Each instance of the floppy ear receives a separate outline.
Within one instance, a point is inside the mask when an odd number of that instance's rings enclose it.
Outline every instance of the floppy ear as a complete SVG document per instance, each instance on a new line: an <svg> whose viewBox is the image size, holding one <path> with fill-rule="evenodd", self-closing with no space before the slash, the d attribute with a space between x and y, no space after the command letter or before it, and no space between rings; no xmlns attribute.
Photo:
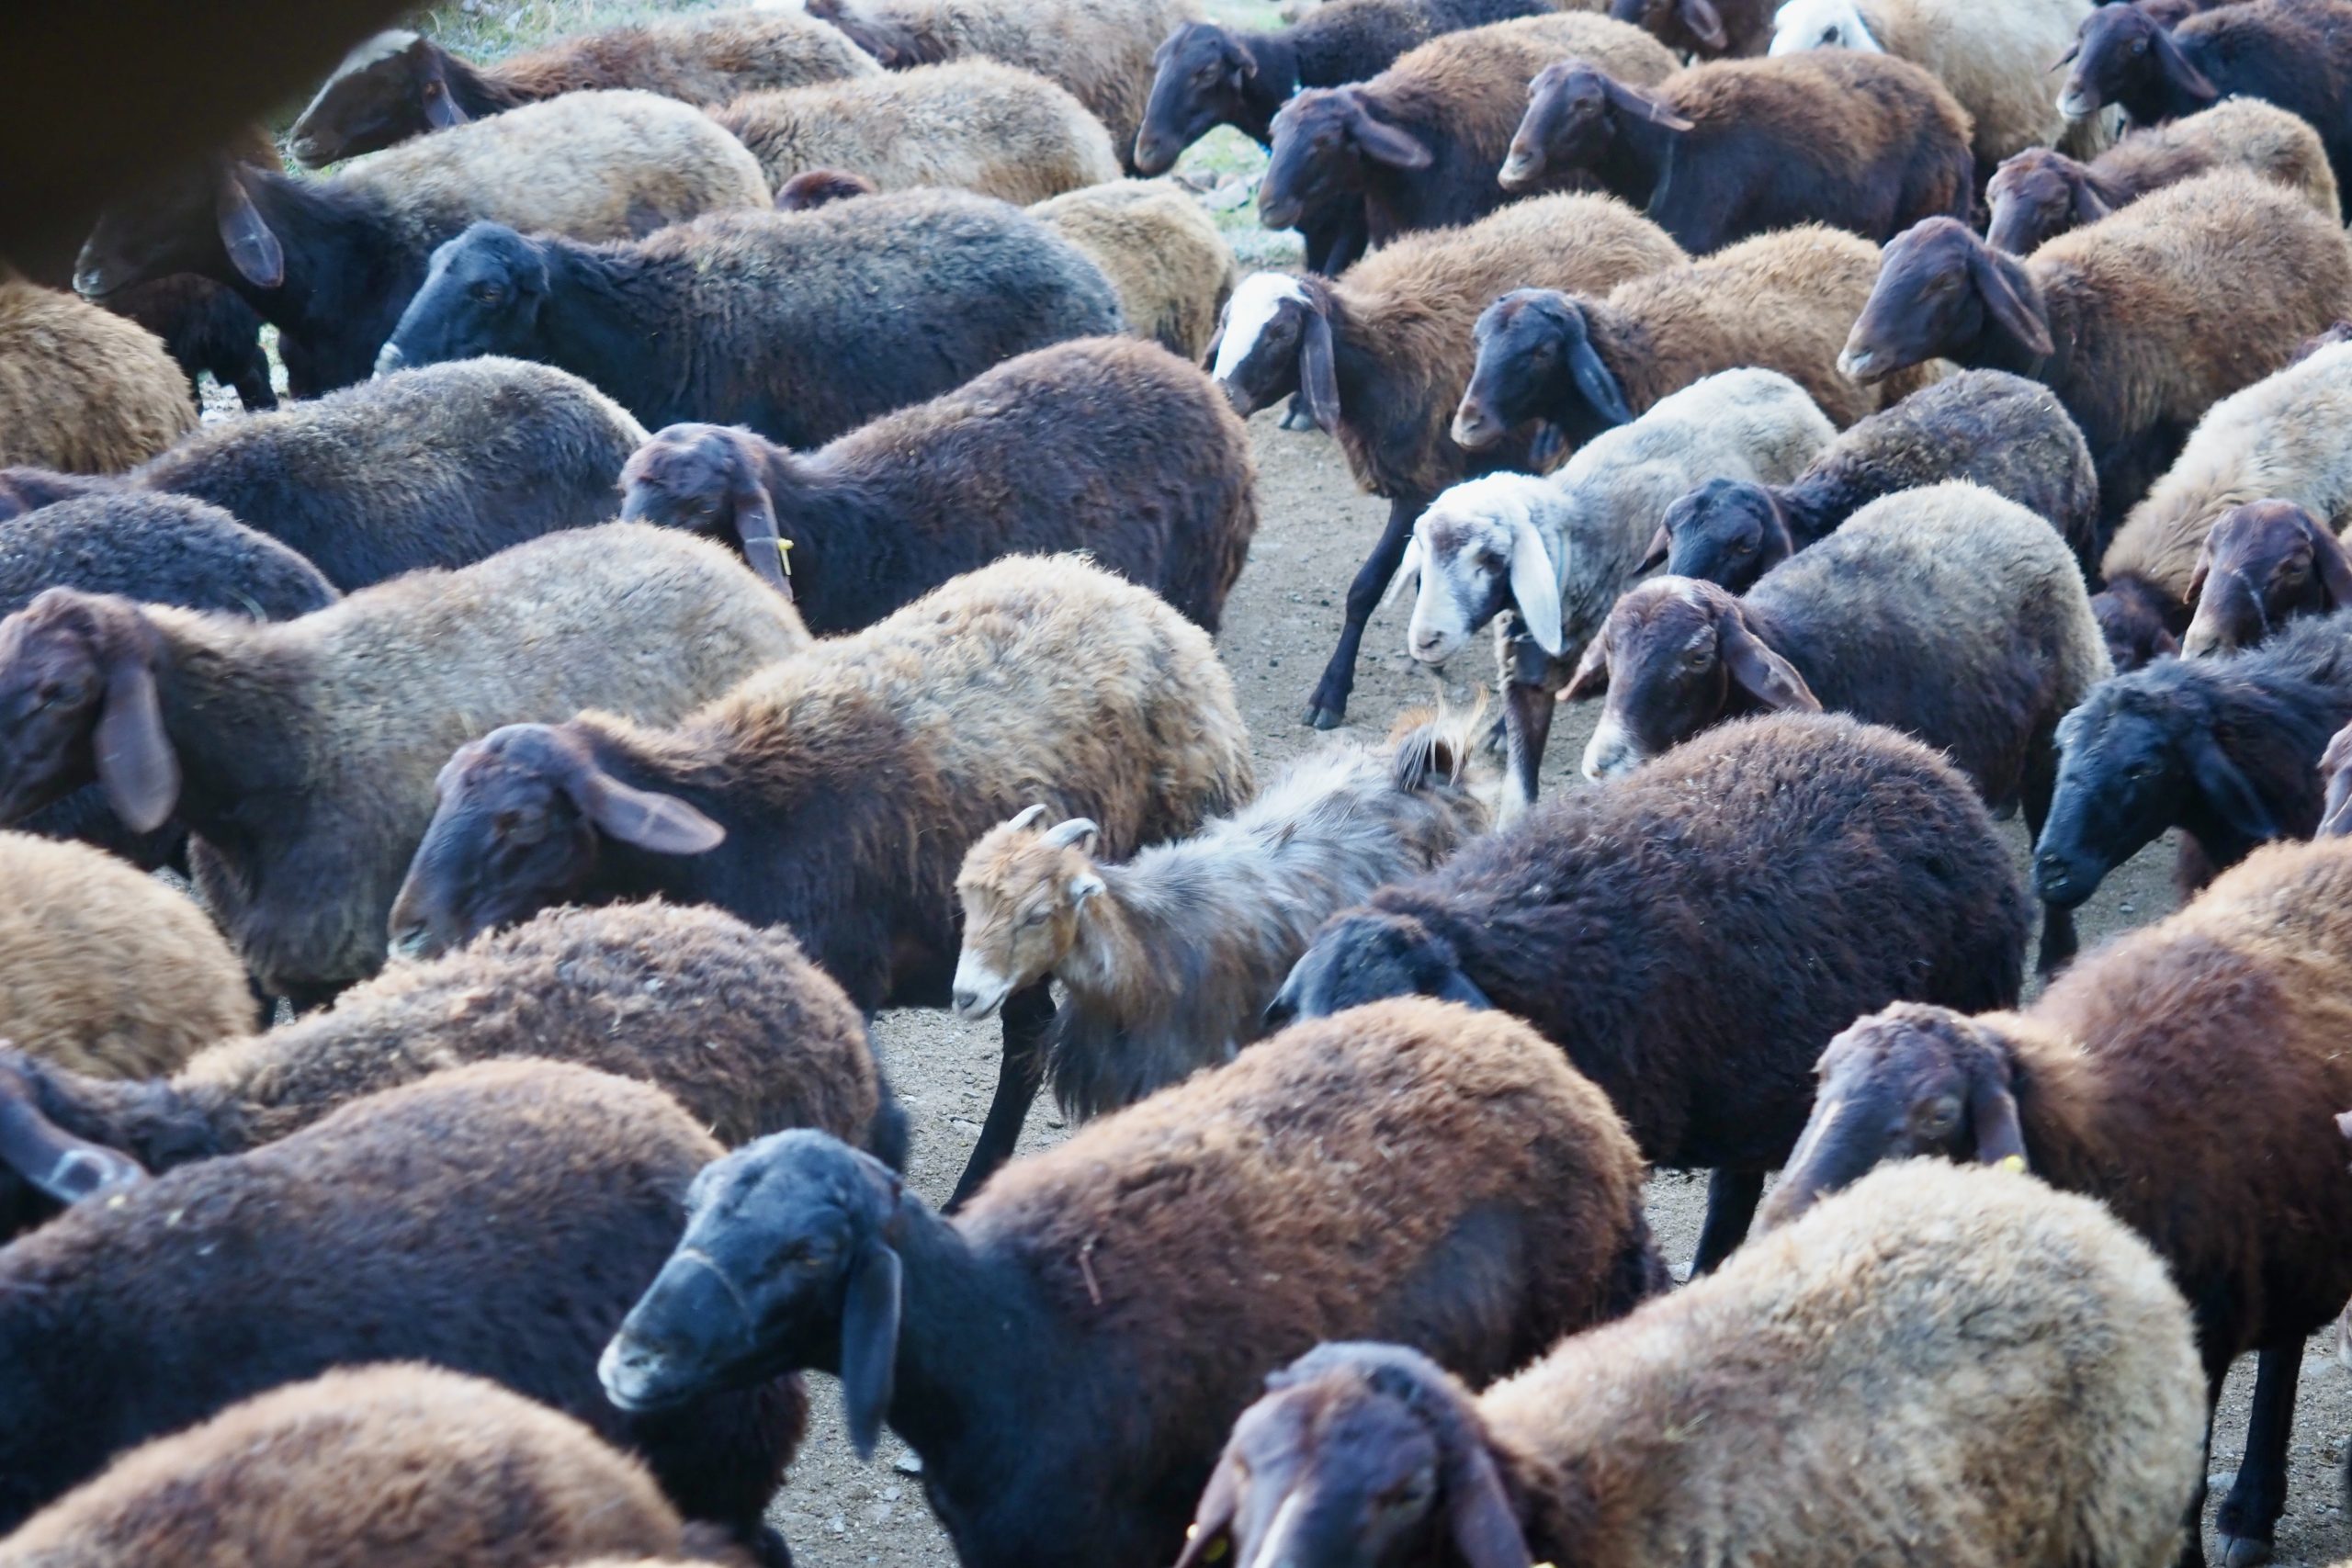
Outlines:
<svg viewBox="0 0 2352 1568"><path fill-rule="evenodd" d="M1975 1138L1975 1157L1979 1164L1996 1165L2013 1157L2022 1164L2027 1156L2017 1108L2007 1074L1996 1072L1987 1065L1974 1074L1969 1089L1969 1112Z"/></svg>
<svg viewBox="0 0 2352 1568"><path fill-rule="evenodd" d="M1580 333L1567 349L1567 359L1576 387L1596 412L1612 425L1630 423L1634 418L1616 378L1591 345L1588 335Z"/></svg>
<svg viewBox="0 0 2352 1568"><path fill-rule="evenodd" d="M2211 806L2233 829L2259 843L2284 836L2283 831L2242 770L2222 749L2211 731L2200 728L2189 741L2192 777Z"/></svg>
<svg viewBox="0 0 2352 1568"><path fill-rule="evenodd" d="M104 794L113 812L136 832L147 833L162 826L176 805L181 772L162 719L155 676L143 659L125 650L111 656L94 740L96 771Z"/></svg>
<svg viewBox="0 0 2352 1568"><path fill-rule="evenodd" d="M1996 254L1979 241L1971 244L1969 272L1988 313L2003 331L2035 355L2047 355L2054 351L2046 322L2021 299Z"/></svg>
<svg viewBox="0 0 2352 1568"><path fill-rule="evenodd" d="M2077 177L2072 182L2074 216L2078 224L2086 225L2099 220L2109 215L2113 209L2089 185L2086 180Z"/></svg>
<svg viewBox="0 0 2352 1568"><path fill-rule="evenodd" d="M219 173L216 192L216 226L226 254L238 273L255 288L277 289L285 281L284 252L279 241L262 218L243 185L238 164L224 161Z"/></svg>
<svg viewBox="0 0 2352 1568"><path fill-rule="evenodd" d="M1603 637L1596 635L1587 646L1569 681L1557 694L1558 700L1572 701L1598 694L1606 690L1608 680L1606 644Z"/></svg>
<svg viewBox="0 0 2352 1568"><path fill-rule="evenodd" d="M1621 82L1604 73L1600 77L1604 93L1619 108L1668 130L1680 132L1693 130L1693 123L1679 116L1663 98L1637 86ZM1704 0L1686 0L1706 9L1710 18L1715 15ZM1723 38L1719 22L1715 36L1719 41ZM1717 40L1709 47L1720 48L1723 44Z"/></svg>
<svg viewBox="0 0 2352 1568"><path fill-rule="evenodd" d="M467 123L469 118L464 109L456 103L448 89L446 74L438 59L428 57L421 87L424 118L434 130L447 130ZM421 51L430 47L421 38L413 48Z"/></svg>
<svg viewBox="0 0 2352 1568"><path fill-rule="evenodd" d="M2184 56L2170 33L2162 28L2157 28L2151 41L2152 51L2169 85L2177 91L2209 100L2220 97L2219 90L2203 73Z"/></svg>
<svg viewBox="0 0 2352 1568"><path fill-rule="evenodd" d="M1326 433L1335 433L1340 418L1340 401L1337 388L1333 338L1329 321L1323 311L1310 305L1301 340L1300 390L1310 418Z"/></svg>
<svg viewBox="0 0 2352 1568"><path fill-rule="evenodd" d="M1483 1443L1465 1441L1450 1444L1443 1463L1448 1532L1466 1568L1532 1568L1532 1558L1523 1533L1506 1495L1494 1461Z"/></svg>
<svg viewBox="0 0 2352 1568"><path fill-rule="evenodd" d="M897 1251L877 1236L863 1247L853 1264L846 1283L841 1330L840 1368L846 1422L854 1449L861 1460L871 1459L886 1418L893 1392L901 1307L902 1269Z"/></svg>
<svg viewBox="0 0 2352 1568"><path fill-rule="evenodd" d="M1671 547L1671 534L1662 522L1651 541L1646 552L1637 567L1637 572L1647 572L1664 564L1669 556Z"/></svg>
<svg viewBox="0 0 2352 1568"><path fill-rule="evenodd" d="M1418 577L1421 567L1421 547L1418 536L1408 538L1397 570L1385 591L1377 607L1384 610Z"/></svg>
<svg viewBox="0 0 2352 1568"><path fill-rule="evenodd" d="M1543 535L1523 510L1514 520L1509 572L1510 592L1521 620L1539 647L1555 660L1565 651L1560 589L1555 566Z"/></svg>
<svg viewBox="0 0 2352 1568"><path fill-rule="evenodd" d="M1436 998L1458 1003L1478 1010L1498 1010L1486 993L1457 968L1449 969Z"/></svg>
<svg viewBox="0 0 2352 1568"><path fill-rule="evenodd" d="M13 1170L51 1200L68 1205L91 1198L126 1190L147 1180L149 1173L127 1154L70 1135L55 1126L29 1101L28 1091L13 1072L0 1070L0 1166Z"/></svg>
<svg viewBox="0 0 2352 1568"><path fill-rule="evenodd" d="M1677 13L1686 28L1708 49L1721 51L1728 48L1728 39L1718 11L1708 0L1678 0Z"/></svg>
<svg viewBox="0 0 2352 1568"><path fill-rule="evenodd" d="M1737 608L1719 623L1720 644L1724 663L1733 680L1759 702L1775 710L1822 711L1822 705L1793 665L1755 636Z"/></svg>
<svg viewBox="0 0 2352 1568"><path fill-rule="evenodd" d="M1221 1455L1195 1509L1194 1519L1174 1568L1204 1568L1206 1563L1225 1559L1229 1550L1231 1529L1238 1513L1241 1493L1240 1466L1228 1455Z"/></svg>
<svg viewBox="0 0 2352 1568"><path fill-rule="evenodd" d="M2314 567L2328 600L2327 609L2334 610L2352 607L2352 561L2339 539L2328 530L2326 524L2308 512L2303 514L2303 525L2312 550Z"/></svg>
<svg viewBox="0 0 2352 1568"><path fill-rule="evenodd" d="M741 448L748 445L739 440L729 499L733 525L749 566L788 601L796 599L789 579L779 525L766 486L761 482L752 452Z"/></svg>
<svg viewBox="0 0 2352 1568"><path fill-rule="evenodd" d="M1417 138L1374 117L1358 97L1351 95L1348 99L1350 130L1361 152L1373 161L1402 170L1416 170L1427 167L1433 159L1429 148Z"/></svg>
<svg viewBox="0 0 2352 1568"><path fill-rule="evenodd" d="M567 791L584 816L606 836L653 853L682 855L705 852L724 841L725 829L693 806L676 797L628 785L591 764L565 782Z"/></svg>

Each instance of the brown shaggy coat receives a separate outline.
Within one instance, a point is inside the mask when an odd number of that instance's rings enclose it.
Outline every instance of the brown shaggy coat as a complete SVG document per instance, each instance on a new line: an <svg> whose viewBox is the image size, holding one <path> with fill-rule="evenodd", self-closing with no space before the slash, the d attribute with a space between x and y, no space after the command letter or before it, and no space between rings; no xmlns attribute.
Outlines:
<svg viewBox="0 0 2352 1568"><path fill-rule="evenodd" d="M138 324L59 290L44 288L15 276L0 265L0 465L29 465L80 473L117 473L132 468L161 452L195 426L196 419L186 378L159 339Z"/></svg>
<svg viewBox="0 0 2352 1568"><path fill-rule="evenodd" d="M561 39L550 45L498 61L481 73L526 103L580 90L636 88L700 106L722 105L745 93L875 73L879 68L853 44L845 53L837 29L818 26L788 6L765 6L683 16Z"/></svg>
<svg viewBox="0 0 2352 1568"><path fill-rule="evenodd" d="M1130 333L1156 342L1193 364L1202 364L1239 274L1233 251L1201 202L1172 182L1122 180L1068 192L1034 206L1031 213L1052 227L1096 263L1117 292Z"/></svg>

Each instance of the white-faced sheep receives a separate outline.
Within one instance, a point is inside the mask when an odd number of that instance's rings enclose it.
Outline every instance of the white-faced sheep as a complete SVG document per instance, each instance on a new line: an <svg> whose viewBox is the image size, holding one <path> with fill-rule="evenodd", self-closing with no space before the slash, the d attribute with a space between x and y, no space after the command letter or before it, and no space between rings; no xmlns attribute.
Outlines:
<svg viewBox="0 0 2352 1568"><path fill-rule="evenodd" d="M1659 516L1677 497L1702 481L1724 477L1776 485L1794 478L1835 434L1827 419L1796 383L1772 370L1742 369L1719 372L1664 398L1632 423L1603 432L1548 478L1500 473L1469 480L1440 495L1418 521L1403 570L1420 574L1407 644L1414 658L1430 665L1445 662L1487 620L1509 614L1498 632L1508 743L1518 801L1532 803L1558 689L1618 596L1639 575Z"/></svg>
<svg viewBox="0 0 2352 1568"><path fill-rule="evenodd" d="M1730 714L1793 708L1836 710L1905 730L1947 751L1997 810L2022 805L2029 831L2038 836L2049 813L2057 764L2054 737L2060 722L2111 669L2074 557L2044 520L1973 484L1953 483L1901 492L1871 503L1831 536L1764 575L1744 597L1691 579L1655 578L1630 590L1612 609L1562 695L1588 694L1606 682L1607 703L1583 759L1589 778L1619 775ZM2046 972L2074 953L2071 905L2052 905L2045 922L2040 964Z"/></svg>
<svg viewBox="0 0 2352 1568"><path fill-rule="evenodd" d="M426 271L434 248L479 220L590 240L625 238L713 210L771 205L770 188L752 154L698 108L645 92L571 94L359 159L327 180L304 180L218 157L139 199L109 209L82 249L75 287L92 298L171 273L193 272L232 288L278 329L291 391L305 398L363 379Z"/></svg>
<svg viewBox="0 0 2352 1568"><path fill-rule="evenodd" d="M1183 835L1249 797L1255 781L1230 680L1205 634L1148 592L1066 556L1009 558L955 580L858 635L829 640L766 670L666 729L593 712L566 724L513 724L460 750L438 782L438 805L393 912L395 942L411 950L444 948L556 902L599 903L650 896L716 905L754 923L788 925L860 1008L948 1005L960 942L953 882L969 844L1015 812L1042 799L1057 820L1080 816L1099 823L1105 854L1124 858L1148 843ZM1054 1007L1042 982L1007 1000L999 1088L959 1190L966 1196L1011 1153L1043 1075L1042 1036Z"/></svg>
<svg viewBox="0 0 2352 1568"><path fill-rule="evenodd" d="M1339 744L1286 770L1249 805L1181 841L1151 847L1125 863L1095 860L1096 825L1082 818L1045 825L1043 806L1032 807L972 846L956 882L965 926L953 997L959 1017L988 1018L1015 991L1054 978L1063 991L1047 1044L1050 1081L1064 1111L1085 1118L1127 1105L1196 1071L1223 1064L1267 1032L1263 1010L1325 919L1386 884L1427 871L1488 824L1490 806L1467 773L1470 722L1418 722L1410 715L1386 746Z"/></svg>
<svg viewBox="0 0 2352 1568"><path fill-rule="evenodd" d="M1386 1332L1476 1382L1519 1364L1560 1336L1621 1315L1662 1281L1640 1204L1638 1155L1605 1099L1527 1027L1505 1016L1412 998L1299 1026L1005 1169L953 1222L937 1216L874 1162L815 1134L785 1134L732 1155L698 1179L681 1249L623 1325L602 1362L605 1389L624 1408L654 1410L791 1368L839 1371L853 1443L868 1452L886 1420L922 1458L923 1486L964 1563L975 1568L1170 1562L1224 1431L1274 1367L1321 1339Z"/></svg>
<svg viewBox="0 0 2352 1568"><path fill-rule="evenodd" d="M1539 1561L1606 1568L1702 1562L1792 1568L1826 1562L1937 1563L1949 1568L2169 1568L2179 1547L2181 1513L2198 1483L2199 1376L2186 1305L2150 1248L2096 1204L2005 1171L1964 1171L1922 1163L1880 1173L1781 1234L1749 1244L1717 1274L1563 1343L1539 1363L1479 1394L1408 1348L1329 1344L1269 1380L1270 1392L1237 1423L1178 1568L1214 1562L1365 1568L1427 1561L1453 1568L1524 1568Z"/></svg>
<svg viewBox="0 0 2352 1568"><path fill-rule="evenodd" d="M95 775L119 817L144 831L175 810L191 831L197 883L261 984L276 993L313 1001L374 972L384 957L385 922L402 870L431 814L433 777L455 748L505 721L560 718L600 704L657 721L674 717L807 642L790 606L718 547L666 530L613 525L549 535L456 572L412 572L294 621L265 624L53 588L0 625L0 794L12 816L35 809Z"/></svg>
<svg viewBox="0 0 2352 1568"><path fill-rule="evenodd" d="M1031 214L1056 230L1095 262L1117 291L1130 334L1155 341L1193 364L1203 364L1239 276L1233 251L1200 201L1171 182L1125 180L1071 191L1032 207Z"/></svg>
<svg viewBox="0 0 2352 1568"><path fill-rule="evenodd" d="M155 336L140 326L62 292L36 286L0 268L0 462L97 474L120 472L153 457L195 426L196 417L182 373Z"/></svg>

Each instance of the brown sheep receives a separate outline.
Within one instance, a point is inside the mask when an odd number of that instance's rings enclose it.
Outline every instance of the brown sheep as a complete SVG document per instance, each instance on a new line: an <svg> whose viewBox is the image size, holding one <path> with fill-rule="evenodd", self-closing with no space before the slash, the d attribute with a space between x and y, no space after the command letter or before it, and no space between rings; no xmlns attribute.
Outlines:
<svg viewBox="0 0 2352 1568"><path fill-rule="evenodd" d="M1075 97L1044 76L986 60L967 60L903 72L747 95L711 114L751 150L774 188L814 169L836 169L860 175L886 192L932 186L960 188L1023 206L1120 176L1120 166L1108 133Z"/></svg>
<svg viewBox="0 0 2352 1568"><path fill-rule="evenodd" d="M1117 292L1130 333L1154 341L1194 365L1203 364L1239 276L1233 251L1201 203L1170 182L1125 180L1070 191L1032 207L1032 215L1047 223L1096 263Z"/></svg>
<svg viewBox="0 0 2352 1568"><path fill-rule="evenodd" d="M2177 913L2086 955L2024 1010L1974 1015L1907 1002L1862 1020L1832 1042L1821 1057L1819 1095L1807 1132L1762 1216L1769 1228L1882 1161L1925 1156L2024 1166L2056 1186L2099 1199L2156 1247L2195 1310L2211 1406L2238 1356L2258 1350L2260 1365L2244 1463L2215 1522L2233 1564L2265 1561L2285 1498L2287 1448L2305 1339L2336 1317L2352 1293L2352 1173L2332 1110L2352 1099L2352 840L2331 839L2259 849Z"/></svg>
<svg viewBox="0 0 2352 1568"><path fill-rule="evenodd" d="M70 1071L105 1078L139 1078L172 1072L197 1051L254 1029L257 1010L243 967L209 919L188 898L122 861L88 846L12 833L0 836L0 1037Z"/></svg>
<svg viewBox="0 0 2352 1568"><path fill-rule="evenodd" d="M45 1509L0 1544L0 1568L113 1568L137 1563L188 1568L538 1568L594 1552L683 1552L720 1541L694 1540L641 1463L609 1447L576 1420L491 1382L413 1362L341 1370L260 1394L187 1430L150 1440Z"/></svg>
<svg viewBox="0 0 2352 1568"><path fill-rule="evenodd" d="M196 426L196 416L184 375L157 337L136 323L58 290L44 288L7 273L0 264L0 465L28 465L79 473L118 473L144 463Z"/></svg>
<svg viewBox="0 0 2352 1568"><path fill-rule="evenodd" d="M2293 502L2268 500L2237 507L2218 519L2208 536L2189 587L2194 612L2180 645L2184 658L2254 647L2288 618L2352 608L2352 558L2326 524Z"/></svg>

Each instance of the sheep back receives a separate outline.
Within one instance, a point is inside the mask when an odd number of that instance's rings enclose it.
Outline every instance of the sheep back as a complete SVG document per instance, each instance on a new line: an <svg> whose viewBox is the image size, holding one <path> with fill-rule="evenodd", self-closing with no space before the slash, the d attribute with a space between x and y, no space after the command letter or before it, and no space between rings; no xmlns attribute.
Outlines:
<svg viewBox="0 0 2352 1568"><path fill-rule="evenodd" d="M489 67L485 73L532 100L586 90L639 89L704 107L728 103L744 94L879 73L880 66L837 30L788 6L755 6L672 17L562 39L547 47L510 56Z"/></svg>
<svg viewBox="0 0 2352 1568"><path fill-rule="evenodd" d="M197 424L185 377L156 337L137 324L61 291L44 288L10 275L0 276L0 465L25 464L80 473L117 473L133 467L171 445Z"/></svg>
<svg viewBox="0 0 2352 1568"><path fill-rule="evenodd" d="M2319 136L2302 117L2259 98L2233 96L2198 113L2130 133L2091 163L2093 172L2123 186L2133 197L2223 166L2236 165L2300 193L2313 210L2332 219L2340 213L2338 185Z"/></svg>
<svg viewBox="0 0 2352 1568"><path fill-rule="evenodd" d="M1930 71L1969 116L1975 163L1984 171L2028 147L2058 145L2082 139L2058 103L2064 78L2051 68L2072 46L2078 25L2092 7L2087 0L2053 0L2050 3L1973 4L1965 0L1859 0L1857 7L1885 52Z"/></svg>
<svg viewBox="0 0 2352 1568"><path fill-rule="evenodd" d="M1117 291L1130 333L1155 341L1191 364L1202 364L1239 275L1234 253L1202 205L1171 182L1124 180L1069 191L1035 205L1031 211L1093 260Z"/></svg>

